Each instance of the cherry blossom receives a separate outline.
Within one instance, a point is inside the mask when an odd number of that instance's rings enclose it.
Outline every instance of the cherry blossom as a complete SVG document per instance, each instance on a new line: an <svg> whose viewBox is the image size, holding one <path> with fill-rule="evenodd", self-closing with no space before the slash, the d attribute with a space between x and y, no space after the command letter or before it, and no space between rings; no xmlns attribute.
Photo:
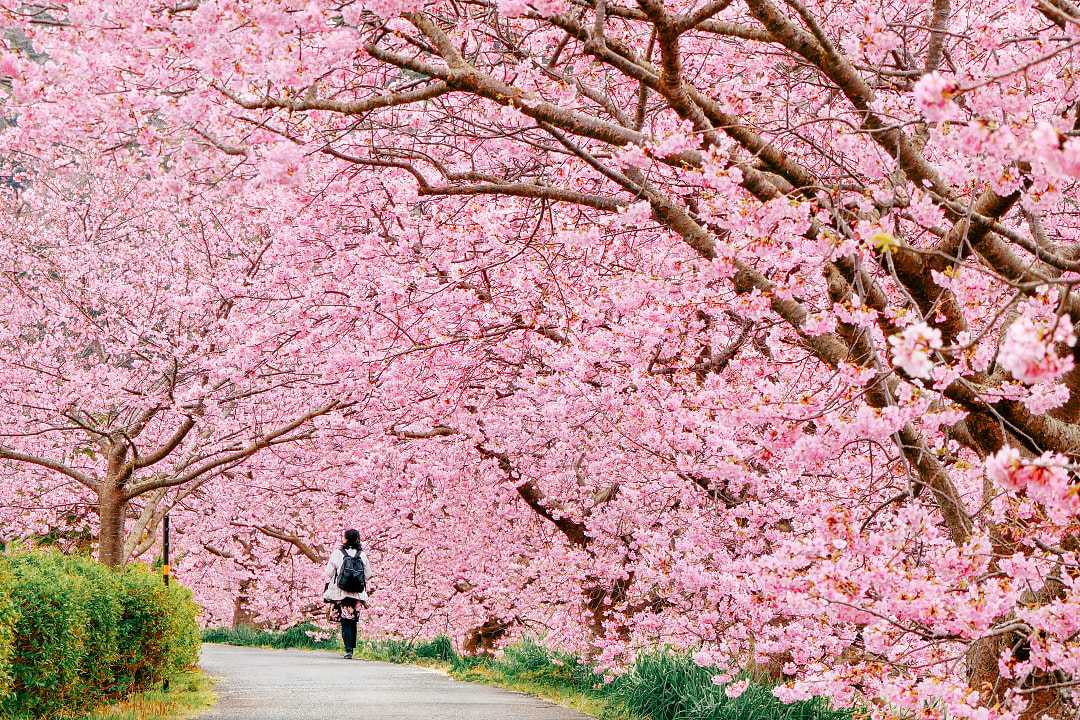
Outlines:
<svg viewBox="0 0 1080 720"><path fill-rule="evenodd" d="M913 95L917 105L927 120L934 121L950 120L956 118L958 109L952 101L953 96L957 93L959 87L955 80L950 79L937 70L923 76L914 84Z"/></svg>
<svg viewBox="0 0 1080 720"><path fill-rule="evenodd" d="M889 343L893 353L893 362L900 368L913 377L918 378L928 378L933 367L932 352L942 347L941 333L939 329L931 327L924 323L916 323L906 327L902 332L889 338Z"/></svg>
<svg viewBox="0 0 1080 720"><path fill-rule="evenodd" d="M467 651L484 651L529 633L617 672L641 647L684 647L722 677L749 670L770 676L784 701L819 695L873 717L1065 718L1077 712L1076 468L1080 373L1074 362L1078 155L1076 7L1071 2L750 0L707 2L293 2L105 3L74 0L51 7L5 5L5 156L0 245L8 321L0 341L0 495L6 536L36 536L61 527L62 544L97 547L110 561L153 557L156 522L167 508L177 527L180 577L196 588L210 622L253 621L284 625L319 613L319 566L344 526L360 526L375 568L370 632L451 636ZM193 479L177 469L222 455L232 459Z"/></svg>
<svg viewBox="0 0 1080 720"><path fill-rule="evenodd" d="M997 361L1017 379L1028 384L1053 382L1074 367L1073 356L1060 354L1055 345L1074 346L1077 341L1069 317L1035 319L1025 313L1009 326L1002 341Z"/></svg>

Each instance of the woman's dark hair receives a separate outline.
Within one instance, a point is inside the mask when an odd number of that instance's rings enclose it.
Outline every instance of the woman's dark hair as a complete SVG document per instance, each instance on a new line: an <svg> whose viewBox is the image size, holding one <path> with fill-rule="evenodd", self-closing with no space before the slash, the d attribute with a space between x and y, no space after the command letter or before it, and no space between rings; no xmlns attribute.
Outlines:
<svg viewBox="0 0 1080 720"><path fill-rule="evenodd" d="M349 549L361 550L361 548L359 531L355 529L349 529L344 532L344 538L345 542L342 546L342 550Z"/></svg>

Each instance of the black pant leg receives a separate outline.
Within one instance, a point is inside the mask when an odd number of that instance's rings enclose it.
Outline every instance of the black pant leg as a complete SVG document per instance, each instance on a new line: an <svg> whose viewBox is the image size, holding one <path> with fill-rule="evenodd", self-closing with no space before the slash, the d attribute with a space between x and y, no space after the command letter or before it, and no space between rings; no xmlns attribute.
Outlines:
<svg viewBox="0 0 1080 720"><path fill-rule="evenodd" d="M348 619L342 618L341 622L342 636L345 652L350 653L355 649L357 637L357 619Z"/></svg>

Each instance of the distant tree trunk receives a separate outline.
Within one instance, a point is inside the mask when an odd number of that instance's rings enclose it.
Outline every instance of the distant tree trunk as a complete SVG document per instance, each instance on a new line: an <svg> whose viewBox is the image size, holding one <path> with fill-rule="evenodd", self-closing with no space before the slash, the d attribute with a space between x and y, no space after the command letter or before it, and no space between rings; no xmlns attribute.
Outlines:
<svg viewBox="0 0 1080 720"><path fill-rule="evenodd" d="M469 631L466 636L463 643L463 649L466 655L475 656L489 656L493 655L496 644L505 636L509 628L509 624L496 618L490 618L481 625Z"/></svg>
<svg viewBox="0 0 1080 720"><path fill-rule="evenodd" d="M241 581L237 594L234 599L234 603L232 625L234 629L243 626L254 626L254 617L248 608L251 579Z"/></svg>

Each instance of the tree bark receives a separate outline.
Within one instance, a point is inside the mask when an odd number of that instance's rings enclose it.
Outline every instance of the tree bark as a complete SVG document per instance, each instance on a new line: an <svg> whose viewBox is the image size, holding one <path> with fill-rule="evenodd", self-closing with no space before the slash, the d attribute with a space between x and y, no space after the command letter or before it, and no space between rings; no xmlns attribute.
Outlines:
<svg viewBox="0 0 1080 720"><path fill-rule="evenodd" d="M249 609L250 593L252 583L250 579L246 579L241 582L234 600L232 626L235 629L245 626L252 627L255 625L255 617Z"/></svg>
<svg viewBox="0 0 1080 720"><path fill-rule="evenodd" d="M463 652L468 656L488 657L493 656L497 643L506 635L512 622L503 621L497 618L490 618L479 626L474 628L467 633L463 643Z"/></svg>
<svg viewBox="0 0 1080 720"><path fill-rule="evenodd" d="M98 542L98 558L101 563L111 567L118 567L124 564L124 533L127 502L117 487L106 486L102 488L98 494L99 533Z"/></svg>

